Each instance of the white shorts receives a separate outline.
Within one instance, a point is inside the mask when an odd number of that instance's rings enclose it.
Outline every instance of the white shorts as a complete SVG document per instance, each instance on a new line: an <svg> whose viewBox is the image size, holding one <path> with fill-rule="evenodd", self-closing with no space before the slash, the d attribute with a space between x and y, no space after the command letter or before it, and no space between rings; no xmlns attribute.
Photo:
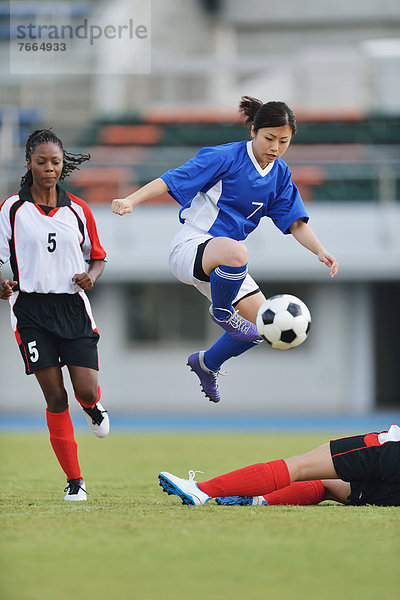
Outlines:
<svg viewBox="0 0 400 600"><path fill-rule="evenodd" d="M211 293L209 281L203 281L194 276L194 269L198 246L207 240L212 239L214 236L192 227L192 226L184 224L178 233L172 239L169 251L169 264L172 274L179 280L184 283L194 286L205 296L211 301ZM241 286L239 292L232 302L234 304L246 296L253 294L259 290L258 285L248 273L245 279Z"/></svg>

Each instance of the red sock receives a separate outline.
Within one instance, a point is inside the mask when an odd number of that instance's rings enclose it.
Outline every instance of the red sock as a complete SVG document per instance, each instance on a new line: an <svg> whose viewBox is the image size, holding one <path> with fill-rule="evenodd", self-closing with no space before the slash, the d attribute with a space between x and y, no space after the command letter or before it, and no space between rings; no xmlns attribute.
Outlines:
<svg viewBox="0 0 400 600"><path fill-rule="evenodd" d="M80 400L76 394L75 393L75 397L76 399L83 408L91 408L96 405L99 401L101 396L101 389L99 385L98 387L98 394L96 399L94 403L90 404L88 404Z"/></svg>
<svg viewBox="0 0 400 600"><path fill-rule="evenodd" d="M289 485L290 483L290 478L287 466L284 460L278 460L265 463L258 463L226 474L198 484L199 489L212 497L237 495L240 496L253 496L262 495Z"/></svg>
<svg viewBox="0 0 400 600"><path fill-rule="evenodd" d="M265 495L264 496L265 500L267 500L269 505L300 505L304 506L317 504L324 500L325 496L325 488L320 480L314 480L312 481L294 482L286 487Z"/></svg>
<svg viewBox="0 0 400 600"><path fill-rule="evenodd" d="M47 423L50 434L50 441L57 458L62 468L66 475L68 480L81 478L81 475L77 452L77 445L74 438L74 431L68 408L63 413L52 413L46 410Z"/></svg>

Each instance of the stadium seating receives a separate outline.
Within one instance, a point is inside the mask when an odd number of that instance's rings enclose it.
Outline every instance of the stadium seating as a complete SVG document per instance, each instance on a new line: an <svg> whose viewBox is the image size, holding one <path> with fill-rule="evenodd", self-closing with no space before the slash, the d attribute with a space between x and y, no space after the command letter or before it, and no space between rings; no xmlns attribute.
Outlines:
<svg viewBox="0 0 400 600"><path fill-rule="evenodd" d="M337 114L296 111L299 127L293 142L284 158L292 169L294 179L306 202L330 200L359 201L378 201L382 190L382 177L388 178L395 199L400 200L399 158L400 118L361 114L353 111ZM96 160L102 170L109 164L124 167L124 178L119 188L130 192L166 171L181 164L196 154L200 147L248 139L248 130L241 124L237 111L198 107L157 107L139 112L126 113L110 118L100 118L80 132L77 145L90 149L92 156L93 176L96 180ZM88 176L84 186L80 177L71 177L71 184L80 186L83 196L90 187L89 198L94 202L104 202L106 196ZM164 195L157 202L171 202L170 196Z"/></svg>

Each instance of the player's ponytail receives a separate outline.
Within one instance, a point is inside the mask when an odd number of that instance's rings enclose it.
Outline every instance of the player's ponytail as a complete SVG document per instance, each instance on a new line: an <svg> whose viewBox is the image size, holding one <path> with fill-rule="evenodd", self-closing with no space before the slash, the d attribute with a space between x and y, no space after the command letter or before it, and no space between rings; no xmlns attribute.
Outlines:
<svg viewBox="0 0 400 600"><path fill-rule="evenodd" d="M296 134L297 126L296 119L292 110L283 101L271 101L264 104L259 100L250 96L242 96L239 106L239 113L245 117L245 122L246 126L250 126L254 125L255 134L260 128L269 127L278 127L288 125L292 131L292 135Z"/></svg>
<svg viewBox="0 0 400 600"><path fill-rule="evenodd" d="M90 154L76 154L70 153L64 150L62 142L51 129L44 129L40 130L36 130L30 134L27 140L25 148L25 159L30 160L33 153L37 146L44 143L53 143L59 147L63 153L63 167L60 179L61 182L68 174L77 169L81 163L90 159ZM31 186L33 182L32 173L29 168L21 180L21 187L27 185Z"/></svg>
<svg viewBox="0 0 400 600"><path fill-rule="evenodd" d="M245 126L251 126L254 122L255 116L258 111L263 105L262 101L253 97L249 96L242 96L239 105L239 113L245 117Z"/></svg>

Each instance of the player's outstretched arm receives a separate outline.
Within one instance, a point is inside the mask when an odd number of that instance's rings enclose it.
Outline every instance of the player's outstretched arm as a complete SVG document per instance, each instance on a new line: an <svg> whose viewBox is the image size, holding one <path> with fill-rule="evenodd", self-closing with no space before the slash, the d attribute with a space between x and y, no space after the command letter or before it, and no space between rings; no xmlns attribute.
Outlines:
<svg viewBox="0 0 400 600"><path fill-rule="evenodd" d="M313 231L305 222L299 219L290 226L290 230L295 239L306 248L318 256L318 259L326 265L330 270L331 277L333 277L337 274L339 266L335 257L328 252L322 245Z"/></svg>
<svg viewBox="0 0 400 600"><path fill-rule="evenodd" d="M145 201L159 196L168 191L168 187L162 178L157 178L147 184L124 199L114 199L111 206L112 212L121 216L131 212L135 206Z"/></svg>

